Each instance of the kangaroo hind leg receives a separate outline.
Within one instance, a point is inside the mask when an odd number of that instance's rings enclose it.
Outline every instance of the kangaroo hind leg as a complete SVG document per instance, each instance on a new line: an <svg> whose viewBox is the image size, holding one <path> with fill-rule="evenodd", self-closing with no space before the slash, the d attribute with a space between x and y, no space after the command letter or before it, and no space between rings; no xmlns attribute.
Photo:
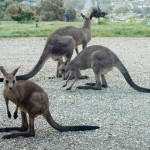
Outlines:
<svg viewBox="0 0 150 150"><path fill-rule="evenodd" d="M92 67L93 71L94 71L96 83L87 83L86 86L79 86L76 88L81 89L90 89L97 90L101 90L102 88L100 77L100 65L96 62L98 61L94 62L93 61Z"/></svg>
<svg viewBox="0 0 150 150"><path fill-rule="evenodd" d="M25 132L21 132L9 134L2 137L4 139L8 139L20 137L20 136L25 137L30 137L35 136L34 125L34 116L33 116L29 114L29 123L28 130Z"/></svg>
<svg viewBox="0 0 150 150"><path fill-rule="evenodd" d="M99 90L101 90L102 87L99 75L99 73L95 73L96 83L86 83L86 86L79 86L76 88L81 89L86 89L84 90L88 89Z"/></svg>
<svg viewBox="0 0 150 150"><path fill-rule="evenodd" d="M107 82L104 75L101 75L102 83L102 87L107 88L108 87Z"/></svg>
<svg viewBox="0 0 150 150"><path fill-rule="evenodd" d="M21 127L10 127L0 128L0 132L7 132L14 131L18 131L22 132L27 131L28 127L28 124L26 114L23 112L21 112L22 123Z"/></svg>

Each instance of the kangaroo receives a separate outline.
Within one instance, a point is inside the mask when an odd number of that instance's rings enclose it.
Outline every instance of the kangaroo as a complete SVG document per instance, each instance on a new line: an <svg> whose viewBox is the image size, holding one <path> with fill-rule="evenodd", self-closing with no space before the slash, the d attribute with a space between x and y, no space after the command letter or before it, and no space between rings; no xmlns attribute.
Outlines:
<svg viewBox="0 0 150 150"><path fill-rule="evenodd" d="M47 60L51 57L53 60L58 61L57 66L56 77L61 77L61 73L60 75L58 69L61 64L63 64L65 65L70 61L73 54L73 50L76 49L77 54L78 52L78 45L82 44L82 47L85 48L90 40L91 38L91 31L90 33L92 15L91 14L89 18L82 14L80 15L85 19L83 28L79 28L71 26L68 26L57 30L49 36L46 42L45 47L37 63L33 68L33 69L26 74L22 75L16 77L17 80L26 80L31 78L39 72ZM0 78L0 82L3 82L3 78ZM64 61L63 62L63 57L66 60Z"/></svg>
<svg viewBox="0 0 150 150"><path fill-rule="evenodd" d="M75 48L77 55L78 53L78 45L82 45L83 50L87 45L87 44L91 39L91 26L92 12L90 16L91 17L87 17L81 13L81 17L82 16L84 20L84 24L82 28L79 28L71 26L67 26L63 28L61 28L55 31L52 35L52 36L56 34L63 36L63 35L67 35L73 37L73 38L75 41Z"/></svg>
<svg viewBox="0 0 150 150"><path fill-rule="evenodd" d="M41 56L40 57L37 63L33 68L33 69L26 74L18 76L16 76L16 79L19 80L26 80L33 77L35 75L40 71L42 67L49 58L52 58L53 60L58 62L57 67L57 69L56 76L59 77L61 76L58 71L60 64L67 64L71 59L75 45L74 39L70 36L60 36L56 34L52 36L49 36L46 43L46 44ZM0 78L0 82L3 82L3 78ZM63 59L64 57L65 61Z"/></svg>
<svg viewBox="0 0 150 150"><path fill-rule="evenodd" d="M77 78L81 76L80 71L85 69L92 68L93 71L95 75L96 83L87 83L87 85L85 86L79 86L76 88L83 89L88 89L101 90L103 86L105 88L107 87L107 83L104 75L106 74L114 67L118 68L119 70L122 74L129 85L136 90L140 92L150 93L150 89L140 87L134 83L129 74L127 70L120 60L117 55L112 52L109 48L102 46L98 45L94 45L86 48L82 51L70 62L69 62L65 68L65 71L62 66L62 72L66 72L69 71L70 73L70 75L67 80L65 85L63 85L63 87L67 86L68 81L69 81L71 76L74 75L75 75L75 79L71 86L68 88L66 89L70 91L76 81L79 79ZM100 77L101 75L101 79L100 81ZM101 85L101 81L102 79L102 83Z"/></svg>
<svg viewBox="0 0 150 150"><path fill-rule="evenodd" d="M1 66L0 69L4 76L4 86L3 95L6 102L6 104L9 100L16 104L16 106L20 108L21 113L22 123L21 127L14 127L0 128L0 132L8 132L14 130L19 131L21 132L15 133L14 133L3 136L4 139L15 138L21 136L26 137L30 137L35 136L34 124L34 120L37 116L42 115L51 126L55 129L61 132L70 131L77 131L92 130L100 128L97 126L89 126L85 125L81 126L62 126L55 122L52 116L51 115L49 108L49 102L47 93L39 86L36 84L28 80L24 80L16 81L16 79L15 75L17 72L19 68L15 69L12 73L5 72L7 71ZM29 118L29 125L28 123L26 114L28 114Z"/></svg>

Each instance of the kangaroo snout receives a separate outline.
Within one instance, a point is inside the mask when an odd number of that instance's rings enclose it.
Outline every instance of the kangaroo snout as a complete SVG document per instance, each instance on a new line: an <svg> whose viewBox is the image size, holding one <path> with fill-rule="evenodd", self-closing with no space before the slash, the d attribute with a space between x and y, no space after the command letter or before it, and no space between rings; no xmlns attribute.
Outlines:
<svg viewBox="0 0 150 150"><path fill-rule="evenodd" d="M9 87L9 90L12 91L13 89L13 87Z"/></svg>

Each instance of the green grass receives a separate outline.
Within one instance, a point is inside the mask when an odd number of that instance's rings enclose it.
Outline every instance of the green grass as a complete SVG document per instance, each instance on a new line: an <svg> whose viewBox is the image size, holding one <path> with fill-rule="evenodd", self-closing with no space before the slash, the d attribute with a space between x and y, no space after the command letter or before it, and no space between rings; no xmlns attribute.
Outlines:
<svg viewBox="0 0 150 150"><path fill-rule="evenodd" d="M39 22L38 27L36 27L35 23L19 23L15 22L11 21L13 22L0 22L0 38L5 37L46 37L57 29L62 27L72 25L70 26L82 27L83 23L84 22L61 22L57 21L53 22ZM96 24L97 23L92 23L92 36L95 37L150 37L150 26L148 26L146 22L118 22L102 21L100 25Z"/></svg>

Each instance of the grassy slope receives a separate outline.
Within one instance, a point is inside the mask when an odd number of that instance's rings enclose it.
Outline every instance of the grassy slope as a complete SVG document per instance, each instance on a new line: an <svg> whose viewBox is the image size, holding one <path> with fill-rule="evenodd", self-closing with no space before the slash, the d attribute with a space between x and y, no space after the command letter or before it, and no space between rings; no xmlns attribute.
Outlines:
<svg viewBox="0 0 150 150"><path fill-rule="evenodd" d="M82 27L83 22L59 22L55 21L57 22L40 22L38 27L36 29L35 23L22 24L14 22L0 22L0 37L44 37L42 36L46 37L51 33L57 29L61 27L68 26L70 25L78 27ZM140 23L134 23L128 22L130 23L120 22L103 22L99 25L95 23L92 24L92 34L95 38L96 36L105 37L121 37L119 36L126 37L150 37L150 27L149 25L148 27L146 23L138 22Z"/></svg>

